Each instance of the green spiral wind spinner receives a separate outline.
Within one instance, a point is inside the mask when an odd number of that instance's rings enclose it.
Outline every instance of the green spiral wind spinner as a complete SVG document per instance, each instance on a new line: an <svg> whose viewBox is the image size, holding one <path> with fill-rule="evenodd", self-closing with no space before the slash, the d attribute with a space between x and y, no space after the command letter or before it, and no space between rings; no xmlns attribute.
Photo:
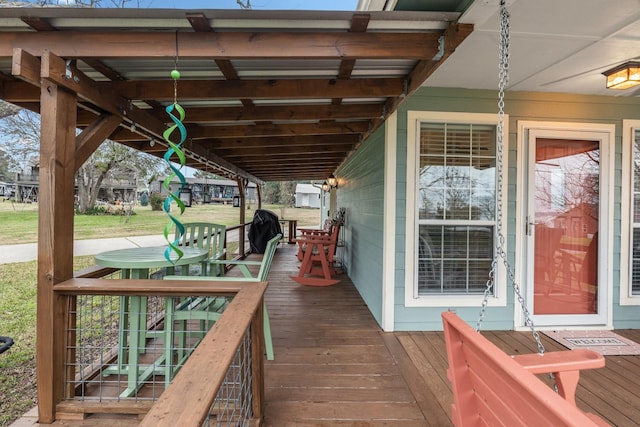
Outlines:
<svg viewBox="0 0 640 427"><path fill-rule="evenodd" d="M165 258L173 264L183 256L183 252L179 247L180 238L184 233L185 228L178 218L170 213L171 202L175 201L180 211L180 215L184 214L185 206L179 197L179 193L186 185L186 180L180 169L185 166L186 161L184 153L181 148L182 145L186 139L187 134L186 129L183 123L185 116L184 109L177 102L177 96L174 95L174 100L173 104L167 106L165 110L175 124L164 131L163 136L169 147L163 158L169 166L171 174L165 178L163 185L168 194L163 205L163 209L170 219L170 222L164 227L164 238L169 243L164 253ZM180 187L174 192L170 192L170 186L171 180L176 176L180 181ZM171 76L174 80L174 89L177 89L177 81L180 77L179 71L175 69L171 71ZM177 144L171 141L171 136L177 128L179 132L180 138ZM175 167L171 160L174 153L178 156L180 167ZM171 239L170 234L173 224L176 228L175 239ZM171 252L175 252L177 259L171 257ZM174 90L175 95L178 90Z"/></svg>

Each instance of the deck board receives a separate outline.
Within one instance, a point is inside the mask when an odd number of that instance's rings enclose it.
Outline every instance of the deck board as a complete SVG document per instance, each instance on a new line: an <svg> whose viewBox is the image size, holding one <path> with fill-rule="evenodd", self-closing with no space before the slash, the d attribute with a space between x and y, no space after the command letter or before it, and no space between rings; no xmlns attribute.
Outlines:
<svg viewBox="0 0 640 427"><path fill-rule="evenodd" d="M397 386L404 383L403 398L409 393L425 418L413 421L422 426L451 426L448 415L452 398L450 386L446 377L447 359L442 332L408 332L382 333L350 281L345 277L340 285L324 288L304 287L288 279L288 275L296 273L297 263L285 246L280 250L274 264L266 297L272 322L276 360L266 364L266 425L370 425L405 425L399 422L390 422L369 409L370 398L385 399L385 408L401 407L400 402L388 403L399 397ZM596 413L616 426L640 426L640 356L607 356L606 368L583 372L577 393L578 405L584 410ZM482 331L484 335L505 352L512 354L536 352L537 346L530 332L500 331ZM347 394L350 405L339 400L344 398L344 382L338 379L342 375L363 376L368 385L372 380L383 386L374 393L369 389L351 388ZM317 390L316 375L325 375L335 382L332 388ZM561 351L567 349L542 334L542 341L547 351ZM320 417L315 409L324 408L323 399L331 398L336 409ZM375 363L371 356L352 353L376 348L385 355ZM631 339L640 340L640 331L616 331ZM292 370L286 386L278 384L287 369ZM381 370L396 378L386 394L389 378L381 375ZM551 386L551 379L541 376L542 380ZM388 366L383 366L388 355L392 356ZM334 355L322 354L323 349ZM339 363L326 363L332 359ZM380 342L387 348L381 349Z"/></svg>
<svg viewBox="0 0 640 427"><path fill-rule="evenodd" d="M448 415L452 400L451 387L446 377L447 357L442 332L382 332L349 279L343 274L341 284L327 287L307 287L292 281L288 276L296 274L298 265L294 245L280 245L272 265L266 297L273 337L275 360L265 362L265 426L296 426L439 427L452 425ZM640 356L607 356L605 369L583 371L577 392L578 406L583 410L596 413L614 426L640 427ZM499 331L482 331L483 335L508 354L530 353L538 350L530 332ZM541 334L546 351L567 350L563 346ZM102 416L93 423L90 418L78 424L69 421L65 425L103 426L107 423ZM640 340L640 330L615 331L631 339ZM114 425L135 425L135 420L117 420ZM540 376L543 381L551 385L550 378Z"/></svg>

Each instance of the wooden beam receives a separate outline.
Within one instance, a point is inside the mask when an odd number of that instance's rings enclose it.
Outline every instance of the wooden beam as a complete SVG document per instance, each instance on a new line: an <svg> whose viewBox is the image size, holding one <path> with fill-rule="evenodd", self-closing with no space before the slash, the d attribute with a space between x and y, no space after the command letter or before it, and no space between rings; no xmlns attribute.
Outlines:
<svg viewBox="0 0 640 427"><path fill-rule="evenodd" d="M443 35L444 45L442 56L436 60L431 59L427 59L419 62L409 75L408 80L409 80L407 97L417 90L430 75L452 55L460 44L472 33L474 28L473 24L452 23L445 31Z"/></svg>
<svg viewBox="0 0 640 427"><path fill-rule="evenodd" d="M28 83L21 82L19 83L3 83L3 98L9 102L18 101L17 97L17 93L24 91L28 88L33 92L38 92L37 100L41 102L40 78L41 80L41 63L40 59L28 53L21 49L16 49L13 51L12 64L12 74ZM12 86L16 94L12 96L8 92ZM30 95L30 100L34 100L33 95Z"/></svg>
<svg viewBox="0 0 640 427"><path fill-rule="evenodd" d="M47 51L42 56L43 67L42 78L47 79L78 94L80 97L127 122L140 128L149 134L161 138L166 127L164 123L140 109L131 104L129 100L119 95L115 92L102 89L92 80L77 69L68 68L64 59Z"/></svg>
<svg viewBox="0 0 640 427"><path fill-rule="evenodd" d="M349 31L362 33L366 32L371 16L367 13L359 13L353 15ZM356 61L355 59L343 59L340 65L338 75L338 79L348 79L351 77ZM331 104L338 105L342 102L342 98L333 98Z"/></svg>
<svg viewBox="0 0 640 427"><path fill-rule="evenodd" d="M381 116L383 108L380 104L366 103L368 104L314 105L297 105L283 106L279 105L247 107L186 107L186 123L210 123L230 121L297 120L324 120L347 119L367 119Z"/></svg>
<svg viewBox="0 0 640 427"><path fill-rule="evenodd" d="M40 81L32 82L27 82L15 80L13 81L0 81L0 98L13 104L40 102ZM22 74L25 70L21 70L13 73L15 75ZM13 61L13 67L16 67L16 59L14 56ZM40 78L40 68L37 69L38 79ZM33 58L37 59L35 56L29 55ZM18 64L19 67L25 65ZM38 58L38 64L40 61Z"/></svg>
<svg viewBox="0 0 640 427"><path fill-rule="evenodd" d="M188 128L188 134L191 139L218 138L237 138L242 137L246 138L257 137L285 136L308 135L321 135L332 134L341 135L366 132L369 128L369 121L360 121L358 122L333 122L294 124L267 124L245 125L213 126L197 126Z"/></svg>
<svg viewBox="0 0 640 427"><path fill-rule="evenodd" d="M282 154L284 155L276 155L259 158L250 158L238 160L238 164L247 166L265 164L273 163L276 164L291 161L291 155ZM328 162L342 161L343 158L340 153L324 153L326 154L314 156L311 158L300 158L298 162L305 163Z"/></svg>
<svg viewBox="0 0 640 427"><path fill-rule="evenodd" d="M54 285L73 277L73 240L75 153L75 132L76 96L51 82L45 82L42 87L41 108L40 161L38 242L37 309L37 326L36 367L38 382L38 411L40 423L50 423L54 421L56 404L63 399L65 362L64 358L66 333L65 307L62 298L54 293Z"/></svg>
<svg viewBox="0 0 640 427"><path fill-rule="evenodd" d="M82 131L76 138L75 170L77 171L80 167L100 145L106 139L107 139L120 123L120 117L108 114L103 114L96 119L93 123Z"/></svg>
<svg viewBox="0 0 640 427"><path fill-rule="evenodd" d="M32 28L37 31L56 31L56 28L51 25L48 21L42 18L38 17L22 16L21 20Z"/></svg>
<svg viewBox="0 0 640 427"><path fill-rule="evenodd" d="M370 133L383 123L389 115L396 111L399 105L421 86L424 82L455 50L473 31L473 24L451 23L443 35L444 48L441 57L437 59L428 59L423 61L419 61L407 78L407 91L400 96L388 99L385 105L385 116L377 119L372 120L372 125Z"/></svg>
<svg viewBox="0 0 640 427"><path fill-rule="evenodd" d="M336 97L349 98L365 98L395 96L402 94L404 89L404 80L400 78L360 78L347 80L325 79L294 79L222 80L189 80L183 79L178 82L178 89L181 99L236 99L241 98L264 99L284 99L288 98L299 99L328 98ZM97 82L103 92L112 91L126 95L130 100L143 100L152 99L170 101L174 96L174 86L172 80L149 80L141 81Z"/></svg>
<svg viewBox="0 0 640 427"><path fill-rule="evenodd" d="M338 153L345 153L351 150L356 144L316 144L316 145L282 147L278 149L278 154L303 154L307 155L322 154L331 152ZM224 159L231 159L236 157L245 158L272 154L275 150L271 147L266 146L264 147L255 147L248 150L216 150Z"/></svg>
<svg viewBox="0 0 640 427"><path fill-rule="evenodd" d="M209 21L203 13L200 12L196 13L187 13L186 16L195 32L209 32L213 31L209 23ZM226 59L214 59L217 66L227 80L238 80L239 76L230 60ZM248 107L254 105L252 99L243 98L241 101L243 105Z"/></svg>
<svg viewBox="0 0 640 427"><path fill-rule="evenodd" d="M331 135L322 135L312 136L308 135L296 136L281 136L275 137L253 138L217 139L206 141L206 146L218 150L236 150L251 149L259 147L269 147L273 148L278 147L310 146L331 144L340 145L350 145L358 143L360 140L359 134L348 134L339 136ZM193 144L200 144L205 141L199 141Z"/></svg>
<svg viewBox="0 0 640 427"><path fill-rule="evenodd" d="M344 32L179 32L177 38L181 58L244 59L263 59L267 58L284 59L393 59L402 58L419 60L432 58L438 50L439 32L428 33ZM176 49L176 33L165 31L131 32L75 31L42 33L8 32L0 33L0 57L11 57L13 47L21 47L36 56L41 56L47 49L65 58L97 58L102 60L112 58L174 58Z"/></svg>
<svg viewBox="0 0 640 427"><path fill-rule="evenodd" d="M63 59L49 52L45 52L42 58L41 73L43 78L68 89L100 108L135 126L139 132L153 136L159 141L163 141L163 133L167 126L163 122L144 111L134 106L126 99L111 91L103 91L95 85L93 81L78 70L72 68L70 78L67 74L67 66ZM203 166L211 161L212 168L225 170L230 173L242 176L253 182L260 183L261 180L214 154L208 151L204 151L201 147L193 146L193 153L184 153L188 156L206 159L202 161ZM35 79L35 75L30 74L30 68L21 65L35 58L22 49L16 49L13 62L14 71L20 71L26 74L13 73L17 76L26 80ZM16 64L21 64L20 68L16 69Z"/></svg>

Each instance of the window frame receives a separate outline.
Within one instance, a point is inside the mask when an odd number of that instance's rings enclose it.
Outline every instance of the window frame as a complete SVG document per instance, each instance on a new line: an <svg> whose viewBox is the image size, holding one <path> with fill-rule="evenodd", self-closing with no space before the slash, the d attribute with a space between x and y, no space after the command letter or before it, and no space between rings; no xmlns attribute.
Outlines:
<svg viewBox="0 0 640 427"><path fill-rule="evenodd" d="M622 145L622 178L621 219L621 233L620 282L620 297L619 301L620 305L640 305L640 294L632 295L632 275L633 271L632 254L633 256L632 245L633 241L631 234L633 230L634 216L633 210L634 150L634 132L640 132L640 120L623 120Z"/></svg>
<svg viewBox="0 0 640 427"><path fill-rule="evenodd" d="M483 300L483 295L440 294L418 295L418 273L417 269L419 217L417 210L419 170L420 124L427 122L434 123L496 125L497 134L498 115L489 113L436 112L432 111L407 111L407 163L406 174L407 184L406 203L405 278L405 307L479 307ZM496 175L496 186L502 183L502 220L501 229L506 233L507 216L508 146L508 115L504 114L502 162L504 175L501 181ZM488 306L506 306L507 302L506 293L507 286L505 269L503 263L499 261L497 274L494 283L494 294L489 297ZM474 225L475 223L461 221L462 223ZM497 209L495 227L497 228ZM496 156L500 155L496 148Z"/></svg>

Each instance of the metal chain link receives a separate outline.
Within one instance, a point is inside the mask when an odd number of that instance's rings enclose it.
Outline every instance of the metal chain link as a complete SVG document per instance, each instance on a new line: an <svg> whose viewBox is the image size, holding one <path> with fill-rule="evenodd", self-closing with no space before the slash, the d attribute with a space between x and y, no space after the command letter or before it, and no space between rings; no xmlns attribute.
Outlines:
<svg viewBox="0 0 640 427"><path fill-rule="evenodd" d="M500 0L500 37L499 60L498 107L496 169L497 179L496 222L497 220L496 233L497 239L494 257L484 293L478 321L475 330L480 331L490 296L493 290L498 266L498 259L501 258L507 272L507 278L512 285L516 299L521 306L525 325L529 327L536 342L540 354L544 353L545 349L541 341L539 334L535 329L534 325L519 286L516 281L515 273L508 260L505 250L505 239L502 228L503 218L502 204L503 200L503 191L502 184L504 173L503 157L504 143L504 104L505 90L508 83L510 35L510 16L505 4L505 0Z"/></svg>

